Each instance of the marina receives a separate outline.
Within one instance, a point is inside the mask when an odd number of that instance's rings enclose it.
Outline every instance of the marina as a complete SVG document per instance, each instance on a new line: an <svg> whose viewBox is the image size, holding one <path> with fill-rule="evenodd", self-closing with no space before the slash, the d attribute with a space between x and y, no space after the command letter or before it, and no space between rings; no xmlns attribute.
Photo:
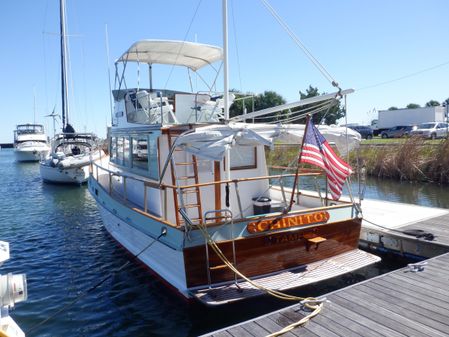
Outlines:
<svg viewBox="0 0 449 337"><path fill-rule="evenodd" d="M162 336L197 336L281 309L290 303L265 296L256 300L249 300L221 308L209 308L185 302L164 286L162 282L133 259L124 267L131 257L120 249L101 224L101 217L86 187L41 184L38 164L16 164L12 150L5 149L0 152L0 163L4 169L5 177L0 184L0 192L8 197L3 199L3 207L10 210L3 215L0 231L3 240L10 242L12 249L11 257L2 268L2 273L26 273L28 281L28 301L17 304L11 315L26 334L32 336L72 335L82 333L92 336L109 336L120 330L124 335L137 334L145 335L149 328L154 334ZM371 201L376 198L396 202L411 202L410 195L428 209L449 207L449 202L444 187L432 184L420 185L390 181L367 180L366 198ZM311 286L307 286L293 293L303 296L319 296L404 266L411 261L397 261L388 256L381 262L353 273ZM74 304L69 304L110 273L122 267L121 271L113 274L105 283ZM66 309L42 325L35 326L65 306ZM25 187L30 191L25 196L22 191ZM21 198L20 208L14 201ZM211 318L203 320L206 315Z"/></svg>
<svg viewBox="0 0 449 337"><path fill-rule="evenodd" d="M369 4L328 4L258 1L156 2L122 6L67 0L50 0L44 5L37 1L22 7L5 3L8 53L1 54L5 79L22 85L5 85L0 154L0 337L93 336L255 337L300 336L448 336L449 326L449 194L447 188L449 181L449 104L442 60L447 50L438 50L448 21L437 19L446 5L389 4L387 12ZM402 17L417 18L425 9L433 24L408 26ZM432 53L406 49L411 37L419 45L436 45ZM370 26L373 17L384 17L383 25ZM394 83L419 75L413 85ZM31 85L33 94L33 119L29 115ZM431 80L425 81L426 72L433 71ZM52 138L45 133L53 123ZM36 32L42 35L39 48Z"/></svg>

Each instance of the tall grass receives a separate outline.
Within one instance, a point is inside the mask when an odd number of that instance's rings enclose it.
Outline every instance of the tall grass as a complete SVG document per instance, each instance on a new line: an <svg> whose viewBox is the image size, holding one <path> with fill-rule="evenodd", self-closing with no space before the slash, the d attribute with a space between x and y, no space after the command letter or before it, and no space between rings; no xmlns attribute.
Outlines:
<svg viewBox="0 0 449 337"><path fill-rule="evenodd" d="M364 166L368 175L376 176L380 178L389 178L401 180L418 181L425 181L443 183L449 183L449 141L445 139L437 143L431 144L425 140L413 137L402 143L386 145L366 145L361 147L356 151L351 154L350 159L351 163L357 170Z"/></svg>
<svg viewBox="0 0 449 337"><path fill-rule="evenodd" d="M373 176L380 178L387 178L400 180L433 182L446 184L449 183L449 140L444 139L437 142L412 137L402 142L389 143L381 144L363 145L349 155L349 161L355 172L364 168L367 174ZM277 146L275 150L271 151L267 151L267 164L273 166L281 166L296 165L295 158L297 158L299 146L287 146ZM348 158L342 158L346 161Z"/></svg>

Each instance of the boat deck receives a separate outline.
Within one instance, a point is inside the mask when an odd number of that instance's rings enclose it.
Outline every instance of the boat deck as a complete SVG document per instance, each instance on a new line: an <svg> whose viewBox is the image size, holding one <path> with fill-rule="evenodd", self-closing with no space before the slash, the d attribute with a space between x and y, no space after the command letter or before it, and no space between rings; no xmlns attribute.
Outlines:
<svg viewBox="0 0 449 337"><path fill-rule="evenodd" d="M408 204L367 199L362 202L363 214L364 219L362 223L362 228L360 242L363 247L399 253L406 256L409 255L421 258L427 258L434 257L449 252L449 210Z"/></svg>
<svg viewBox="0 0 449 337"><path fill-rule="evenodd" d="M271 275L252 280L259 285L264 287L281 291L298 287L313 283L341 275L380 261L380 258L376 256L357 249L330 258L297 268L291 269L275 275ZM210 305L219 305L247 298L264 294L264 291L256 288L248 282L239 281L238 285L234 284L218 287L198 290L191 292L194 297L205 304Z"/></svg>
<svg viewBox="0 0 449 337"><path fill-rule="evenodd" d="M302 327L298 327L282 336L373 336L448 336L449 326L449 292L448 288L449 270L449 253L429 260L422 270L414 272L409 268L403 268L336 291L324 296L329 302L325 303L321 312ZM224 337L239 336L264 336L278 331L288 325L298 321L309 313L297 304L243 323L210 333L204 336Z"/></svg>

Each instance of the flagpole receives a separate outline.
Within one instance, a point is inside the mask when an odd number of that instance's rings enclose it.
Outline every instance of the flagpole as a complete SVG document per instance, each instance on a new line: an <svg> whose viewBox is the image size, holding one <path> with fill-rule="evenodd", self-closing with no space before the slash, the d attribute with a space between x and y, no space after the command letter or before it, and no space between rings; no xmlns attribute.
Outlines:
<svg viewBox="0 0 449 337"><path fill-rule="evenodd" d="M290 202L288 208L287 208L285 213L286 213L290 212L293 205L295 191L298 180L299 171L299 167L301 160L305 138L307 132L309 121L312 115L308 114L306 116L306 121L302 143L300 149L301 150L298 157L297 166L291 196Z"/></svg>

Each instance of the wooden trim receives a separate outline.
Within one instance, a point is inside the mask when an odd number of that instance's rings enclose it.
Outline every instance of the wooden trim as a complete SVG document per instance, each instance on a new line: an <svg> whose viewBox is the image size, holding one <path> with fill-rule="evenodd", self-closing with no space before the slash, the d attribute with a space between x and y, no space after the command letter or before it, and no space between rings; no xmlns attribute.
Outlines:
<svg viewBox="0 0 449 337"><path fill-rule="evenodd" d="M249 178L243 178L227 180L210 182L200 184L196 185L195 184L187 185L182 186L181 188L186 188L201 187L220 184L233 183L238 182L236 183L244 182L261 180L266 179L274 179L279 178L292 177L296 175L294 174L285 174L283 175L277 175L265 176ZM312 176L321 175L318 173L307 173L303 174L298 174L301 176Z"/></svg>

